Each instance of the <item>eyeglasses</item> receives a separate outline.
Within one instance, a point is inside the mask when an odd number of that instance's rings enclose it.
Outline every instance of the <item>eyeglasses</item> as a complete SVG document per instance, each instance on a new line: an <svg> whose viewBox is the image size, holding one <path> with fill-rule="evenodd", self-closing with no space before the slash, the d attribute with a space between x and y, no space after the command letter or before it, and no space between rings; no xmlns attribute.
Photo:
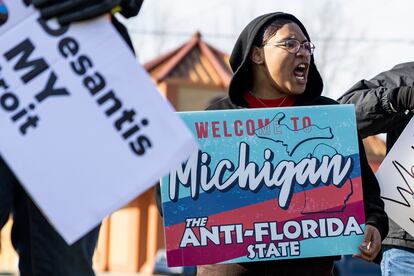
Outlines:
<svg viewBox="0 0 414 276"><path fill-rule="evenodd" d="M269 44L265 44L264 46L273 46L278 47L282 46L290 53L294 54L298 53L301 47L302 47L311 55L313 54L315 47L313 43L308 41L301 43L298 40L294 39L289 39L287 40L273 43Z"/></svg>

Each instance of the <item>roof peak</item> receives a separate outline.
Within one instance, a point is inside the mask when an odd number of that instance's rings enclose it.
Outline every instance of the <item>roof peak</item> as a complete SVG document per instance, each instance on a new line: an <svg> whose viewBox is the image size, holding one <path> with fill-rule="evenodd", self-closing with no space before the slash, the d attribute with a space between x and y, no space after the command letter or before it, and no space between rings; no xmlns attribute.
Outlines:
<svg viewBox="0 0 414 276"><path fill-rule="evenodd" d="M195 82L194 74L200 73L200 65L203 67L207 66L209 68L204 68L204 77L206 74L211 76L215 75L215 83L219 82L222 86L227 87L231 76L231 70L228 64L228 55L210 45L202 40L202 34L198 31L196 31L189 40L177 48L150 61L144 65L147 70L156 82L161 82L167 79L179 76L182 79L190 79ZM189 74L193 76L193 78L189 78ZM209 79L208 77L203 80Z"/></svg>
<svg viewBox="0 0 414 276"><path fill-rule="evenodd" d="M193 37L198 38L196 39L201 40L202 36L202 34L198 31L196 31L193 35Z"/></svg>

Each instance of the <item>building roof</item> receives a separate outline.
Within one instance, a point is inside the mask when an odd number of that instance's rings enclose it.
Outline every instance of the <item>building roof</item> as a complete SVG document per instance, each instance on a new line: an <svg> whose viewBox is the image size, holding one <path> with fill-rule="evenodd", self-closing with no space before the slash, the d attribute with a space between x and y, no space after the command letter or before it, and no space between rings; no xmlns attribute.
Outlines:
<svg viewBox="0 0 414 276"><path fill-rule="evenodd" d="M203 84L220 86L224 88L228 87L232 73L228 62L229 56L221 51L204 42L200 33L196 32L189 41L175 49L158 57L151 61L147 62L144 66L156 83L158 83L173 79L198 84Z"/></svg>

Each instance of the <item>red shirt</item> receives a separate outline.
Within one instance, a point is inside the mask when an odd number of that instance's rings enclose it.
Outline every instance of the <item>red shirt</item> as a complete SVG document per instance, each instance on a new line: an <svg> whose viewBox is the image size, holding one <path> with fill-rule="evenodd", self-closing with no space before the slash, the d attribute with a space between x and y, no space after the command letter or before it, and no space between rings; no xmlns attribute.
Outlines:
<svg viewBox="0 0 414 276"><path fill-rule="evenodd" d="M281 98L273 99L264 99L258 98L254 96L249 92L245 92L243 96L249 107L249 108L253 108L280 107L288 107L293 105L295 101L295 100L294 96L286 96Z"/></svg>

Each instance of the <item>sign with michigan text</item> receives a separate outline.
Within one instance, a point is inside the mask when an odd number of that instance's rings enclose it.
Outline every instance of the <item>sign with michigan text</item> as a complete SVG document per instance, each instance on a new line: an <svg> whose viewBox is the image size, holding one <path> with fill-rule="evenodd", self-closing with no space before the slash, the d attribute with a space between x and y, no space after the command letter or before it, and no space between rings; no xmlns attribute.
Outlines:
<svg viewBox="0 0 414 276"><path fill-rule="evenodd" d="M350 254L358 252L358 247L362 241L365 224L358 144L354 109L353 105L324 106L230 110L180 113L181 117L192 131L199 144L200 150L193 153L188 160L162 179L161 183L168 266L177 266L287 259Z"/></svg>

